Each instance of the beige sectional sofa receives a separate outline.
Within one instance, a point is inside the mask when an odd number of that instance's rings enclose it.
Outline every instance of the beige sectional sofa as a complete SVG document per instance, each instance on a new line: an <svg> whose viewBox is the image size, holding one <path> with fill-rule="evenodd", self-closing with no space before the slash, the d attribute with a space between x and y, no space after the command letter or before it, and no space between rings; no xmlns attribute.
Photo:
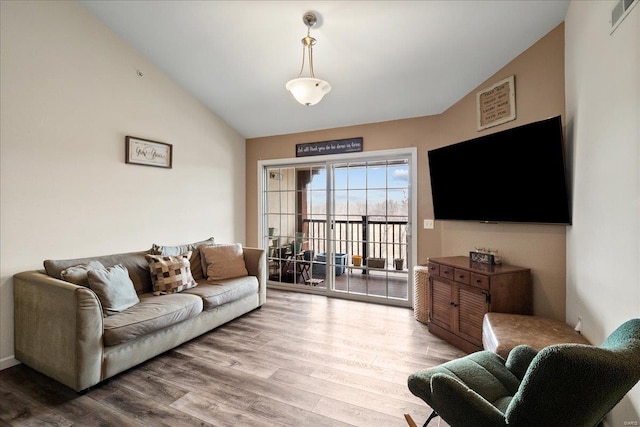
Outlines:
<svg viewBox="0 0 640 427"><path fill-rule="evenodd" d="M45 261L45 270L22 272L14 276L15 357L21 362L77 391L82 391L102 381L261 306L266 301L266 263L264 250L254 248L240 248L247 274L239 277L216 279L207 278L207 265L200 258L201 242L173 247L160 247L155 244L153 250L69 260ZM108 272L112 266L124 267L135 289L134 297L138 302L123 310L112 312L105 310L101 301L105 299L99 289L63 280L74 269L94 265L97 260ZM189 248L190 265L196 285L180 292L162 294L155 292L150 273L149 253L177 254Z"/></svg>

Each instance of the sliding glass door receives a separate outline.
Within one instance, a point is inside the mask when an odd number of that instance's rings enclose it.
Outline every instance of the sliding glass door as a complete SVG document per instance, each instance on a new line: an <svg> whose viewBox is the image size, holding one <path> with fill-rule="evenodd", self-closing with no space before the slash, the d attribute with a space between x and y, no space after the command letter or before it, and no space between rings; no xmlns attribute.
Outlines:
<svg viewBox="0 0 640 427"><path fill-rule="evenodd" d="M262 243L268 254L268 276L270 286L326 294L340 297L405 305L411 305L409 280L412 258L411 226L411 157L405 154L354 160L342 159L303 163L299 161L275 162L263 166L262 199Z"/></svg>
<svg viewBox="0 0 640 427"><path fill-rule="evenodd" d="M332 182L331 193L332 199L329 222L333 230L332 234L336 268L336 277L332 291L376 298L392 299L404 301L408 300L408 265L410 242L410 235L407 231L409 222L409 161L405 158L366 161L338 162L331 164ZM339 268L342 261L346 261L347 269Z"/></svg>
<svg viewBox="0 0 640 427"><path fill-rule="evenodd" d="M327 243L326 220L327 190L326 167L321 164L317 165L281 165L265 168L265 187L264 230L268 231L264 238L264 247L268 250L269 280L276 283L326 288L326 264L321 261L326 252Z"/></svg>

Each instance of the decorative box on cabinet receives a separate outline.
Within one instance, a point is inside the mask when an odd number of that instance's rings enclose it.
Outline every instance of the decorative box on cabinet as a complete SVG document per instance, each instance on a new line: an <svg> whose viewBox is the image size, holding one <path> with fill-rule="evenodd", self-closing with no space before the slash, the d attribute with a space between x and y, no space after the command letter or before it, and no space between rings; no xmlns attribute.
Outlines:
<svg viewBox="0 0 640 427"><path fill-rule="evenodd" d="M429 331L464 351L471 352L482 350L482 325L484 314L488 312L496 312L520 314L532 314L532 290L530 269L505 264L499 265L490 265L471 262L467 256L432 258L428 261L429 275Z"/></svg>

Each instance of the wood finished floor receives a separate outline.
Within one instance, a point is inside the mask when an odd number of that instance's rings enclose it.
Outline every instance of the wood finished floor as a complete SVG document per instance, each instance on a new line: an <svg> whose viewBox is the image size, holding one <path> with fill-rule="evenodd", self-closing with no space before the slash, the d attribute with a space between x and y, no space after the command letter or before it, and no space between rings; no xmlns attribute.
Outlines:
<svg viewBox="0 0 640 427"><path fill-rule="evenodd" d="M428 333L427 327L414 319L412 310L269 289L267 302L263 307L104 382L82 395L22 365L0 371L0 426L248 426L407 426L402 414L409 412L420 426L431 410L407 390L406 379L410 373L464 355L460 351ZM433 420L429 426L437 426L439 421Z"/></svg>

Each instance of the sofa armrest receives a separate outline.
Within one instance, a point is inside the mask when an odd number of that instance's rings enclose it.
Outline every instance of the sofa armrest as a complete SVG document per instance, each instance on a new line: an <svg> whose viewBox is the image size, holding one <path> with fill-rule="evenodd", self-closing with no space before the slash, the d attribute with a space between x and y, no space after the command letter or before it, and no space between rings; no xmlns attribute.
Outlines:
<svg viewBox="0 0 640 427"><path fill-rule="evenodd" d="M266 253L265 249L245 247L243 249L245 264L249 275L252 275L257 277L259 285L259 304L262 305L266 300L266 287L267 283L266 274Z"/></svg>
<svg viewBox="0 0 640 427"><path fill-rule="evenodd" d="M103 314L101 305L95 293L87 288L56 279L36 270L15 274L14 279L14 325L15 357L23 363L77 391L81 391L101 381L103 353Z"/></svg>

